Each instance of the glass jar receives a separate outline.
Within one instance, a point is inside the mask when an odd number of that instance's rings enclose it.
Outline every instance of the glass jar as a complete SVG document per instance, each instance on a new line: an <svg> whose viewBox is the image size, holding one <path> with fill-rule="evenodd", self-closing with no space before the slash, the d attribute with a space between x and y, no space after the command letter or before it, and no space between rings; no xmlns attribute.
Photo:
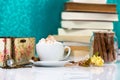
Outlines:
<svg viewBox="0 0 120 80"><path fill-rule="evenodd" d="M117 37L116 37L114 32L94 32L94 33L90 40L91 42L91 47L90 56L95 55L101 56L101 57L104 61L106 63L116 62L117 58L118 48L118 41Z"/></svg>

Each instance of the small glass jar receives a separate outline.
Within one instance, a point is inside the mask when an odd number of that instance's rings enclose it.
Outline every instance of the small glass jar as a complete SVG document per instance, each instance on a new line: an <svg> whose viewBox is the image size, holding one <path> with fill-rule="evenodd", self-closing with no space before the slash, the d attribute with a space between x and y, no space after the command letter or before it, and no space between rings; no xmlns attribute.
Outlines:
<svg viewBox="0 0 120 80"><path fill-rule="evenodd" d="M94 32L94 33L90 40L91 42L91 47L90 56L95 55L101 56L101 57L104 61L105 63L109 63L116 62L117 58L118 48L118 41L117 37L116 37L114 32Z"/></svg>

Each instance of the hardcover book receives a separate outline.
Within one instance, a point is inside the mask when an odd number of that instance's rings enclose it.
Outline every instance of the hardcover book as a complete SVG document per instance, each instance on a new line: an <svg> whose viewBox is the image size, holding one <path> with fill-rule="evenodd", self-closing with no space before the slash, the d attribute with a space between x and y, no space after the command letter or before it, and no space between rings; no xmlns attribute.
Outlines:
<svg viewBox="0 0 120 80"><path fill-rule="evenodd" d="M95 4L91 3L92 4L86 3L80 3L72 2L69 2L65 3L65 11L72 11L70 12L74 11L73 12L79 11L78 12L80 11L85 12L96 12L109 13L117 13L116 6L116 4L97 4L93 3Z"/></svg>
<svg viewBox="0 0 120 80"><path fill-rule="evenodd" d="M83 36L71 35L73 36L69 35L53 35L53 36L57 41L66 42L76 42L89 43L90 41L91 36Z"/></svg>
<svg viewBox="0 0 120 80"><path fill-rule="evenodd" d="M70 50L82 50L89 51L90 50L90 46L68 46L72 49Z"/></svg>
<svg viewBox="0 0 120 80"><path fill-rule="evenodd" d="M118 14L106 13L97 13L83 12L62 12L62 19L65 20L86 20L99 21L118 21Z"/></svg>
<svg viewBox="0 0 120 80"><path fill-rule="evenodd" d="M71 36L69 35L73 36L77 35L78 36L92 36L93 34L93 32L97 32L99 31L103 32L101 31L106 32L111 31L113 30L101 30L89 29L91 30L87 29L70 29L72 30L60 28L58 30L58 35L62 35L66 36L64 35L69 36L67 35Z"/></svg>
<svg viewBox="0 0 120 80"><path fill-rule="evenodd" d="M61 26L62 28L71 29L92 29L103 30L101 29L106 30L112 30L113 28L113 22L97 21L63 21L61 22Z"/></svg>

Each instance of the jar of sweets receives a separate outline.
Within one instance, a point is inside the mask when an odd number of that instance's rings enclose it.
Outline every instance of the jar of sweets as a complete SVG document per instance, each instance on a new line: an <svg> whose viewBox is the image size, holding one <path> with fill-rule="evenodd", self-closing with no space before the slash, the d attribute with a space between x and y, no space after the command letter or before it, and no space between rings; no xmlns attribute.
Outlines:
<svg viewBox="0 0 120 80"><path fill-rule="evenodd" d="M101 57L104 61L105 63L109 63L114 62L117 60L118 44L118 42L117 37L116 37L114 32L94 32L93 36L91 38L91 49L90 56L91 56L97 53L99 57L100 55Z"/></svg>

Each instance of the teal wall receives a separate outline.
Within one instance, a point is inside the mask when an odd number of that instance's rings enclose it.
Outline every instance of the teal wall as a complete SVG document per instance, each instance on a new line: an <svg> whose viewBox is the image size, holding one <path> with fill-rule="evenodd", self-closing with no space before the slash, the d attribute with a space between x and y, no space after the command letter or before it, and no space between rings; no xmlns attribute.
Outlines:
<svg viewBox="0 0 120 80"><path fill-rule="evenodd" d="M43 37L47 37L47 35L52 34L57 34L57 30L59 26L60 27L61 16L61 12L63 9L64 2L68 0L0 0L0 37L6 36L19 37L36 37L37 43L39 39ZM120 27L119 29L120 23L118 22L114 22L114 31L115 31L117 36L120 42L120 34L119 32L120 30ZM117 9L119 13L120 11L120 4L120 0L116 1L117 0L108 0L108 3L116 3L118 4ZM120 45L120 43L119 42L119 47Z"/></svg>
<svg viewBox="0 0 120 80"><path fill-rule="evenodd" d="M36 37L37 41L41 38L43 37L47 37L47 35L52 34L57 34L57 30L59 26L60 28L61 12L63 9L63 5L66 0L0 0L0 37L4 36L21 37Z"/></svg>

